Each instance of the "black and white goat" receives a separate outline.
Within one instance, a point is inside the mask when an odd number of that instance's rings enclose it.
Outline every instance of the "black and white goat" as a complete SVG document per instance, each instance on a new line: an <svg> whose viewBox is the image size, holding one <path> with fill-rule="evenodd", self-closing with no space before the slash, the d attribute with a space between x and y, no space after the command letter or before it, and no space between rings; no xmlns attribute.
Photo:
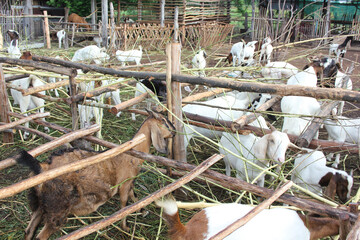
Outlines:
<svg viewBox="0 0 360 240"><path fill-rule="evenodd" d="M146 100L148 110L149 108L150 110L152 102L153 103L157 105L159 101L161 102L165 102L167 97L167 92L166 83L160 80L154 79L150 77L142 80L136 84L135 91L135 96L133 97L137 97L146 92L151 91L156 95L152 96L154 97L154 100L151 96L150 98ZM136 117L135 113L131 113L133 122L134 121L136 121ZM134 105L133 108L136 108L136 105Z"/></svg>
<svg viewBox="0 0 360 240"><path fill-rule="evenodd" d="M19 33L17 31L13 30L8 30L7 32L11 40L11 41L8 48L9 57L14 58L20 58L21 54L18 44L19 44Z"/></svg>
<svg viewBox="0 0 360 240"><path fill-rule="evenodd" d="M336 61L339 61L340 58L340 63L342 67L343 63L343 59L347 50L347 46L348 42L352 40L353 37L352 36L348 36L344 41L344 42L340 44L336 44L336 43L330 45L329 50L329 56L335 55L336 57Z"/></svg>

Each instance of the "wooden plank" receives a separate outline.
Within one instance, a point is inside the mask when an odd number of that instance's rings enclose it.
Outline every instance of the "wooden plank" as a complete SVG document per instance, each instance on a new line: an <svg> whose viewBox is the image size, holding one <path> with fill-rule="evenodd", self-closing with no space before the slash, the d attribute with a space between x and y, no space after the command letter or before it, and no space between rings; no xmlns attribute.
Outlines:
<svg viewBox="0 0 360 240"><path fill-rule="evenodd" d="M41 113L33 114L22 119L9 123L5 124L1 126L0 127L0 132L4 131L4 130L12 128L18 125L22 124L26 122L28 122L34 119L48 117L46 116L50 116L50 113L48 112L44 112L46 113Z"/></svg>
<svg viewBox="0 0 360 240"><path fill-rule="evenodd" d="M43 11L44 15L44 21L45 35L47 47L47 49L51 49L51 46L50 33L48 19L47 15L47 11L45 11L47 10Z"/></svg>
<svg viewBox="0 0 360 240"><path fill-rule="evenodd" d="M10 110L8 97L7 92L4 75L3 73L2 64L0 64L0 117L1 121L7 123L11 123L11 120L9 115L8 114L8 113ZM6 132L4 133L3 134L3 143L10 143L14 141L14 138L13 133Z"/></svg>

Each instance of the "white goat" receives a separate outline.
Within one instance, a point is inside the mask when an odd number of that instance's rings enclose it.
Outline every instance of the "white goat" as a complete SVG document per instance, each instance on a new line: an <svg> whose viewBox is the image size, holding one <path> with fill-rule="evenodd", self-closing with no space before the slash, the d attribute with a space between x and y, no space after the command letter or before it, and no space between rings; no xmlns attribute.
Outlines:
<svg viewBox="0 0 360 240"><path fill-rule="evenodd" d="M227 61L228 59L229 64L233 63L233 67L235 67L236 66L236 61L238 61L238 63L237 65L241 65L241 55L243 51L244 45L244 41L233 44L233 45L229 54L226 59Z"/></svg>
<svg viewBox="0 0 360 240"><path fill-rule="evenodd" d="M298 85L316 87L317 81L317 75L322 72L324 77L328 77L336 71L338 66L336 65L335 61L329 58L323 58L321 59L313 59L309 66L303 71L296 74L288 79L287 85ZM320 110L320 105L315 98L298 96L284 96L281 101L281 109L283 113L299 115L308 115L313 116L318 114ZM290 134L299 136L305 129L310 123L309 118L289 117L284 117L282 131L286 131ZM318 132L315 137L316 139L318 136ZM301 107L298 106L301 104Z"/></svg>
<svg viewBox="0 0 360 240"><path fill-rule="evenodd" d="M196 114L201 116L218 120L223 120L228 121L237 119L245 113L240 110L232 110L235 109L246 109L253 100L259 97L259 93L249 93L243 92L238 94L228 93L224 96L219 97L206 101L200 103L207 105L203 105L189 104L183 107L183 112L188 113ZM208 138L213 139L217 137L220 138L222 132L208 129L200 127L189 125L184 125L184 134L185 132L184 140L185 150L188 145L191 139L195 136L203 136Z"/></svg>
<svg viewBox="0 0 360 240"><path fill-rule="evenodd" d="M80 128L84 128L91 125L91 119L95 117L95 122L100 126L102 125L103 109L101 108L79 104L78 107L80 124ZM115 105L120 104L121 102L119 89L102 94L98 96L94 97L97 103L103 104L105 98L112 98ZM82 81L79 85L79 89L83 92L87 92L91 91L95 89L95 81L86 82ZM102 87L114 82L114 80L101 80ZM97 132L97 138L102 138L101 130ZM119 117L122 112L118 112L116 116ZM121 81L124 79L120 78L116 81Z"/></svg>
<svg viewBox="0 0 360 240"><path fill-rule="evenodd" d="M109 55L106 52L104 48L100 48L95 45L89 45L91 46L87 46L76 51L72 59L73 62L86 61L91 61L93 60L96 64L100 64L110 59Z"/></svg>
<svg viewBox="0 0 360 240"><path fill-rule="evenodd" d="M35 108L38 108L37 112L44 113L44 108L45 100L31 95L23 96L22 93L16 90L10 88L10 92L14 100L14 104L19 104L21 113L26 112ZM29 88L30 87L36 87L43 86L44 84L39 78L33 75L31 75L28 77L12 81L12 85L19 87L25 90ZM28 132L24 132L24 139L28 138L29 134ZM25 122L25 127L29 127L29 122ZM44 127L45 131L49 131L48 127ZM40 94L44 94L45 96L45 91L41 91ZM27 113L23 115L27 116Z"/></svg>
<svg viewBox="0 0 360 240"><path fill-rule="evenodd" d="M205 69L206 65L206 59L207 55L205 51L205 50L200 49L197 53L193 58L192 61L192 67L196 69L200 69L201 70L197 72L200 77L205 77L205 71L202 69Z"/></svg>
<svg viewBox="0 0 360 240"><path fill-rule="evenodd" d="M259 65L262 62L263 58L267 61L267 65L268 64L270 63L271 55L273 50L273 46L271 44L271 39L270 37L266 37L263 41L263 43L261 47L259 61Z"/></svg>
<svg viewBox="0 0 360 240"><path fill-rule="evenodd" d="M65 41L66 33L64 29L61 30L56 33L57 39L58 37L59 48L61 48L61 45L63 41L65 46Z"/></svg>
<svg viewBox="0 0 360 240"><path fill-rule="evenodd" d="M352 90L353 86L352 84L352 80L349 78L346 82L347 76L347 75L339 71L338 71L336 76L335 83L335 88L343 88L348 90ZM339 104L335 113L335 114L342 115L345 102L344 101L340 101L340 104Z"/></svg>
<svg viewBox="0 0 360 240"><path fill-rule="evenodd" d="M285 152L290 145L294 145L290 141L286 133L284 133L277 131L273 131L273 132L262 137L258 137L253 134L245 135L236 135L232 133L224 132L220 140L220 146L219 150L221 154L225 155L224 159L226 167L226 174L230 177L230 167L234 168L236 171L236 177L245 180L253 181L263 171L247 162L250 162L263 168L268 167L271 160L281 164L285 162ZM265 175L263 175L257 179L257 184L262 187L264 187ZM233 153L238 155L245 159L242 159L232 154Z"/></svg>
<svg viewBox="0 0 360 240"><path fill-rule="evenodd" d="M244 63L248 64L246 65L248 66L254 63L254 59L255 46L256 48L255 44L259 41L250 41L252 42L248 42L243 49L243 50L240 57L241 59L241 64ZM245 58L247 58L246 62L245 59Z"/></svg>
<svg viewBox="0 0 360 240"><path fill-rule="evenodd" d="M292 174L292 181L302 187L306 188L312 192L321 195L322 193L322 187L329 185L331 178L335 177L336 188L335 188L340 200L345 202L349 199L353 182L353 177L346 173L345 171L339 170L326 166L326 159L322 151L314 151L304 154L302 154L295 158L294 166L294 170Z"/></svg>
<svg viewBox="0 0 360 240"><path fill-rule="evenodd" d="M328 139L330 140L334 140L341 143L348 142L346 143L358 144L360 141L360 119L352 119L344 117L336 117L338 118L334 121L329 119L325 119L324 122L325 127L328 133ZM340 161L340 153L338 153L332 166L337 168ZM328 158L330 161L334 154L330 153L328 156Z"/></svg>
<svg viewBox="0 0 360 240"><path fill-rule="evenodd" d="M116 53L116 58L121 62L122 66L125 66L125 63L134 61L137 64L135 65L140 65L140 63L142 56L142 46L139 46L139 50L134 49L132 50L125 51L117 50Z"/></svg>
<svg viewBox="0 0 360 240"><path fill-rule="evenodd" d="M156 201L157 206L164 207L163 216L169 226L169 239L176 240L182 239L187 240L193 239L200 240L207 240L226 228L237 220L243 217L251 211L255 207L247 205L233 203L229 204L221 204L211 207L206 208L196 214L184 225L181 223L177 206L175 200L166 200L162 201ZM237 229L223 240L237 240L241 239L262 240L266 239L269 240L309 240L311 233L300 216L294 210L279 208L265 209L244 225ZM317 225L318 229L321 228L321 225Z"/></svg>
<svg viewBox="0 0 360 240"><path fill-rule="evenodd" d="M271 62L267 64L261 69L261 73L263 77L267 79L274 80L274 84L279 82L275 80L280 80L288 79L292 76L298 73L298 69L296 67L289 63L285 62ZM281 84L284 81L280 81Z"/></svg>

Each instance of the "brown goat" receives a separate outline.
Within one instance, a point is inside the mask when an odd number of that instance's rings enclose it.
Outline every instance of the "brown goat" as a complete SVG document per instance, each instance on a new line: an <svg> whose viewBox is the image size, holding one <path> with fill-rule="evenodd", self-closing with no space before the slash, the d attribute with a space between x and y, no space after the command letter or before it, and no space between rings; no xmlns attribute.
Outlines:
<svg viewBox="0 0 360 240"><path fill-rule="evenodd" d="M89 214L94 211L118 192L120 196L120 208L125 207L129 196L135 201L133 189L133 181L138 173L143 160L129 155L124 152L103 162L87 167L75 172L69 173L43 183L31 189L29 197L32 212L31 220L25 231L25 240L31 240L39 223L44 219L44 228L41 230L36 239L43 240L47 239L65 223L69 214L82 215ZM135 136L142 134L146 135L146 140L133 149L147 153L148 154L151 144L160 152L164 153L167 149L167 143L166 139L174 136L175 129L171 122L161 114L149 111L150 116L145 120L138 131ZM40 163L25 151L23 151L17 161L30 167L35 174L59 167L63 165L96 155L99 152L76 149L70 149L54 154L44 163ZM128 231L125 218L121 226Z"/></svg>
<svg viewBox="0 0 360 240"><path fill-rule="evenodd" d="M302 214L298 214L301 219L310 232L310 240L314 240L330 236L338 235L339 233L340 225L340 221L338 220L326 217L320 217L306 216Z"/></svg>
<svg viewBox="0 0 360 240"><path fill-rule="evenodd" d="M71 13L73 14L70 14L68 18L68 22L77 23L76 26L78 28L82 26L86 28L89 32L91 29L91 28L89 24L88 24L84 18L75 13Z"/></svg>
<svg viewBox="0 0 360 240"><path fill-rule="evenodd" d="M20 58L21 59L28 60L32 60L32 55L30 51L27 51L23 52Z"/></svg>

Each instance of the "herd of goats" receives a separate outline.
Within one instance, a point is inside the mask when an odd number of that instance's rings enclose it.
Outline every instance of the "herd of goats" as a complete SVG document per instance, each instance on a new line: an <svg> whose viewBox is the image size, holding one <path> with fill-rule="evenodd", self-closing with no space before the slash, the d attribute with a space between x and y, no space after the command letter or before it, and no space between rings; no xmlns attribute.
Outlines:
<svg viewBox="0 0 360 240"><path fill-rule="evenodd" d="M143 160L124 153L105 161L45 182L31 189L29 196L32 213L30 222L25 231L25 239L29 240L33 238L40 223L45 224L35 239L47 239L64 225L69 214L83 215L90 214L117 193L120 195L120 208L125 207L129 197L136 201L133 188L133 181L138 174ZM301 96L284 96L281 101L281 111L285 114L281 131L277 130L260 115L250 125L272 131L261 138L253 134L243 135L230 132L220 132L184 123L184 134L185 148L189 145L191 138L199 136L218 140L219 151L224 157L226 175L230 176L233 169L237 177L264 187L265 183L264 170L274 163L281 165L286 162L286 152L289 147L297 148L289 139L288 134L299 136L305 131L311 122L311 116L317 116L322 106L316 98ZM260 63L265 65L261 70L262 77L268 82L282 85L285 78L287 85L334 87L352 90L352 81L341 70L342 61L349 42L356 41L349 37L341 44L331 44L328 57L312 58L310 63L301 70L286 62L271 62L273 47L269 36L261 41L239 42L233 45L227 60L234 66L251 66ZM306 216L293 210L275 208L264 210L242 227L236 230L224 239L265 239L288 240L317 239L339 234L340 223L338 219L310 215ZM334 192L342 203L349 201L353 183L352 173L338 169L341 154L337 153L332 167L327 166L327 160L332 160L334 153L327 156L321 151L308 149L303 149L294 159L291 179L294 183L314 193L322 196L324 187L333 187L326 192ZM180 222L178 208L174 199L157 200L156 205L164 208L163 216L169 225L169 235L171 239L209 239L252 210L251 206L236 203L220 205L204 209L192 217L185 226ZM205 101L200 105L190 104L184 106L183 111L214 119L231 121L249 113L241 110L251 106L254 110L273 97L267 94L232 91ZM173 125L163 114L148 110L149 116L143 123L136 134L144 134L147 140L135 147L136 150L148 153L152 144L158 152L166 152L167 140L177 132ZM67 149L54 152L46 162L41 163L27 152L23 151L17 155L17 162L28 166L35 175L81 159L96 155L96 151L80 149ZM344 102L331 111L337 117L325 119L324 124L330 139L338 142L359 143L360 137L360 120L342 117ZM109 61L109 56L104 49L94 45L89 45L76 51L72 59L75 62L92 62L99 64ZM145 79L137 83L135 97L148 90L155 93L156 102L163 102L166 98L166 84L155 79ZM34 96L23 96L18 90L10 89L11 96L22 112L37 108L43 112L45 100ZM102 111L97 107L78 105L80 127L89 126L93 117L101 125ZM123 65L130 62L140 65L142 56L142 46L138 49L116 52L116 58ZM7 30L11 40L8 50L9 56L13 58L31 59L31 54L22 54L18 45L19 35L16 31ZM193 67L200 77L205 77L206 61L206 50L199 50L192 60ZM12 84L24 89L44 85L43 81L31 74L29 77L12 81ZM111 97L117 105L121 103L119 89L94 98L98 102L107 97ZM90 91L96 87L94 81L84 81L79 86L80 91ZM62 30L57 33L60 48L66 33ZM123 229L128 230L125 219L122 224ZM257 61L254 56L258 49L260 53ZM110 82L102 81L103 85L110 84ZM24 132L24 138L28 137L28 133ZM280 166L273 171L280 171ZM49 81L57 81L55 77ZM132 119L137 119L134 113ZM189 86L186 91L191 91Z"/></svg>

